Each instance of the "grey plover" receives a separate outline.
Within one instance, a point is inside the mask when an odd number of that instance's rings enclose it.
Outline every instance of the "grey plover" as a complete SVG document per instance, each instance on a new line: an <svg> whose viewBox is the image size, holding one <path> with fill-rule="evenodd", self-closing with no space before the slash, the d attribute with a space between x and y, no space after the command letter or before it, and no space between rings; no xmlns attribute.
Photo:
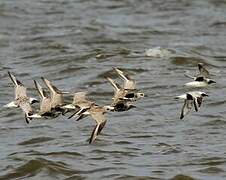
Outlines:
<svg viewBox="0 0 226 180"><path fill-rule="evenodd" d="M121 70L117 68L114 68L114 69L119 76L124 82L124 86L123 87L126 91L127 89L127 93L125 97L126 98L128 98L132 100L136 100L140 98L144 97L144 93L140 92L136 88L136 81L133 79L127 74Z"/></svg>
<svg viewBox="0 0 226 180"><path fill-rule="evenodd" d="M74 94L73 100L72 104L69 104L62 107L62 108L69 109L74 109L78 111L74 111L76 112L70 116L69 119L73 117L75 115L79 115L84 112L88 109L93 105L96 103L94 102L93 102L87 99L87 95L86 97L87 92L78 92Z"/></svg>
<svg viewBox="0 0 226 180"><path fill-rule="evenodd" d="M6 107L18 107L18 104L16 104L16 100L19 98L23 97L27 97L30 104L36 103L39 102L36 98L30 97L27 96L27 88L17 79L16 78L13 74L8 71L8 74L14 85L15 91L15 98L14 98L15 100L3 106Z"/></svg>
<svg viewBox="0 0 226 180"><path fill-rule="evenodd" d="M28 97L27 94L27 88L17 79L16 78L12 73L8 72L9 76L13 83L15 88L15 100L11 102L4 106L7 107L17 107L21 108L21 109L25 114L25 119L28 124L32 118L28 116L34 115L33 114L33 110L32 109L31 104L38 102L39 102L36 98Z"/></svg>
<svg viewBox="0 0 226 180"><path fill-rule="evenodd" d="M40 108L38 112L39 113L34 114L28 117L36 118L49 117L56 117L56 113L55 112L51 107L51 98L49 97L48 96L46 92L37 81L34 80L34 83L39 95L41 99L40 104Z"/></svg>
<svg viewBox="0 0 226 180"><path fill-rule="evenodd" d="M63 111L62 106L66 105L65 104L64 101L63 94L69 94L69 92L65 92L60 90L53 85L50 81L43 77L41 77L41 78L49 90L50 91L51 107L53 109L57 111L63 112L61 111Z"/></svg>
<svg viewBox="0 0 226 180"><path fill-rule="evenodd" d="M107 120L106 119L105 113L109 111L112 111L114 108L110 106L99 106L94 104L88 109L80 114L79 118L77 120L83 119L82 118L90 115L95 121L96 123L96 125L92 132L91 136L89 140L89 143L93 143L104 127L106 123Z"/></svg>
<svg viewBox="0 0 226 180"><path fill-rule="evenodd" d="M117 83L114 82L114 80L108 77L107 78L107 79L112 86L114 91L113 101L111 105L111 106L114 107L115 112L116 111L126 111L132 108L136 107L136 106L132 104L129 100L134 97L129 96L131 97L126 96L128 95L128 90L124 90L126 89L120 87Z"/></svg>

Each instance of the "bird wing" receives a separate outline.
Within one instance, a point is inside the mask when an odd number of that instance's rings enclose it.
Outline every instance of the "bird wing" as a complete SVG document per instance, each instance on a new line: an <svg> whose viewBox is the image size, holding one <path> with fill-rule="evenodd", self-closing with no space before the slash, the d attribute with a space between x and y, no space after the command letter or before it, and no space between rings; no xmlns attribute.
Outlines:
<svg viewBox="0 0 226 180"><path fill-rule="evenodd" d="M87 92L78 92L74 94L73 100L73 104L75 105L82 101L85 101L86 99Z"/></svg>
<svg viewBox="0 0 226 180"><path fill-rule="evenodd" d="M23 87L23 84L17 79L16 78L13 74L8 71L8 74L10 78L14 84L14 85L19 86L17 85L22 85Z"/></svg>
<svg viewBox="0 0 226 180"><path fill-rule="evenodd" d="M101 123L99 128L98 131L97 135L99 135L104 127L105 127L107 121L103 121L105 122Z"/></svg>
<svg viewBox="0 0 226 180"><path fill-rule="evenodd" d="M135 80L132 79L126 74L122 71L117 68L114 68L117 73L122 80L124 80L124 89L136 89L136 84Z"/></svg>
<svg viewBox="0 0 226 180"><path fill-rule="evenodd" d="M209 75L209 71L204 67L203 63L198 63L199 76L200 75L206 77L210 76Z"/></svg>
<svg viewBox="0 0 226 180"><path fill-rule="evenodd" d="M16 78L13 74L8 71L9 76L13 83L15 87L15 99L22 97L26 97L27 96L26 87L17 79Z"/></svg>
<svg viewBox="0 0 226 180"><path fill-rule="evenodd" d="M199 106L197 100L197 98L194 98L193 102L194 104L195 110L197 113Z"/></svg>
<svg viewBox="0 0 226 180"><path fill-rule="evenodd" d="M103 107L93 107L89 110L91 117L97 122L95 123L99 123L99 124L105 121L106 121L105 112L102 108Z"/></svg>
<svg viewBox="0 0 226 180"><path fill-rule="evenodd" d="M90 138L89 143L90 144L94 142L98 134L98 129L99 131L100 124L97 124L93 130Z"/></svg>
<svg viewBox="0 0 226 180"><path fill-rule="evenodd" d="M119 84L118 84L112 79L108 77L107 78L108 82L109 81L113 88L115 93L118 93L116 92L120 91L121 88Z"/></svg>
<svg viewBox="0 0 226 180"><path fill-rule="evenodd" d="M44 97L41 102L40 105L40 112L41 114L49 112L51 112L51 99L47 97Z"/></svg>
<svg viewBox="0 0 226 180"><path fill-rule="evenodd" d="M24 98L25 99L18 100L19 106L25 114L25 119L28 124L30 120L31 120L33 119L28 116L31 116L33 113L31 106L29 102L29 100Z"/></svg>
<svg viewBox="0 0 226 180"><path fill-rule="evenodd" d="M189 113L191 110L193 106L193 100L189 100L185 99L184 102L184 104L181 111L180 119L183 119L185 115Z"/></svg>
<svg viewBox="0 0 226 180"><path fill-rule="evenodd" d="M204 99L202 97L198 97L196 98L197 100L198 107L200 107L202 103L202 99Z"/></svg>
<svg viewBox="0 0 226 180"><path fill-rule="evenodd" d="M43 90L41 86L38 82L34 80L34 83L37 90L39 94L42 99L45 97Z"/></svg>
<svg viewBox="0 0 226 180"><path fill-rule="evenodd" d="M23 101L22 99L19 103L19 106L23 111L24 112L27 114L30 112L32 112L31 104L30 104L28 100L23 99Z"/></svg>
<svg viewBox="0 0 226 180"><path fill-rule="evenodd" d="M43 77L41 77L41 78L48 88L50 90L51 94L63 94L63 92L54 86L50 81Z"/></svg>
<svg viewBox="0 0 226 180"><path fill-rule="evenodd" d="M26 87L22 86L23 85L18 85L17 87L16 85L15 92L15 99L17 99L21 97L27 97L27 91Z"/></svg>
<svg viewBox="0 0 226 180"><path fill-rule="evenodd" d="M43 82L44 82L50 91L51 97L51 105L54 109L57 106L62 105L64 101L63 97L63 93L65 93L59 90L54 86L52 85L50 81L45 78L42 77Z"/></svg>

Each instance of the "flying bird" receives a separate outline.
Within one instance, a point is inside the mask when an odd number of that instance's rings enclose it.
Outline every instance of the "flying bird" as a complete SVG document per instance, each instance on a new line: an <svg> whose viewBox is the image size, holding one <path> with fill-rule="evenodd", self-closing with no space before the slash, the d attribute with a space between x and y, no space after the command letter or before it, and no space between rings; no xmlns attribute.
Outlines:
<svg viewBox="0 0 226 180"><path fill-rule="evenodd" d="M25 119L28 124L30 120L32 120L33 119L28 117L33 114L33 113L32 109L31 104L38 102L39 102L36 98L28 97L27 94L27 89L14 75L10 72L8 72L8 74L10 78L14 85L15 89L15 97L14 101L11 102L5 105L4 107L19 107L23 111L25 115Z"/></svg>
<svg viewBox="0 0 226 180"><path fill-rule="evenodd" d="M198 91L191 91L193 92L188 92L179 96L176 97L176 99L183 99L184 101L184 102L181 112L180 119L183 119L185 115L187 115L192 109L194 105L195 111L198 111L201 106L203 99L203 97L205 97L209 95L204 92Z"/></svg>
<svg viewBox="0 0 226 180"><path fill-rule="evenodd" d="M140 92L136 88L136 81L133 79L127 74L121 70L117 69L119 68L114 68L114 69L119 76L124 82L123 89L127 91L126 95L125 97L129 99L134 101L143 97L144 97L144 93Z"/></svg>
<svg viewBox="0 0 226 180"><path fill-rule="evenodd" d="M78 121L84 117L89 116L90 116L95 120L96 124L96 125L93 130L90 138L89 141L90 144L94 142L97 137L101 132L105 125L107 121L106 118L105 113L109 111L112 111L114 108L110 106L99 106L95 104L93 104L90 108L80 114L80 117L76 120Z"/></svg>
<svg viewBox="0 0 226 180"><path fill-rule="evenodd" d="M34 80L34 82L36 89L37 90L39 95L41 99L40 104L40 108L38 112L39 113L34 114L28 117L36 118L49 117L56 117L57 114L56 113L51 107L51 98L49 97L48 96L46 92L38 82Z"/></svg>
<svg viewBox="0 0 226 180"><path fill-rule="evenodd" d="M191 82L186 83L185 86L192 87L205 87L209 85L210 84L216 83L215 81L207 77L209 77L209 71L204 67L203 63L198 63L198 68L199 72L196 76L192 76L188 74L185 74L185 76L190 78L194 80Z"/></svg>
<svg viewBox="0 0 226 180"><path fill-rule="evenodd" d="M62 107L65 109L71 109L78 110L70 116L69 119L73 117L75 115L79 115L81 114L90 108L92 108L90 107L96 103L94 102L93 102L87 99L87 92L78 92L74 94L73 100L72 104L69 104Z"/></svg>
<svg viewBox="0 0 226 180"><path fill-rule="evenodd" d="M60 90L53 85L50 81L43 77L41 77L41 78L49 90L50 91L51 107L53 109L57 111L61 111L60 112L64 111L62 107L63 106L65 105L64 101L63 94L67 94L70 92L65 92Z"/></svg>
<svg viewBox="0 0 226 180"><path fill-rule="evenodd" d="M108 77L107 78L107 79L112 86L114 91L113 101L111 105L111 106L114 107L115 112L116 111L126 111L132 108L137 107L131 103L130 100L131 98L134 98L134 96L132 97L130 95L128 91L128 90L125 89L120 87L114 80Z"/></svg>

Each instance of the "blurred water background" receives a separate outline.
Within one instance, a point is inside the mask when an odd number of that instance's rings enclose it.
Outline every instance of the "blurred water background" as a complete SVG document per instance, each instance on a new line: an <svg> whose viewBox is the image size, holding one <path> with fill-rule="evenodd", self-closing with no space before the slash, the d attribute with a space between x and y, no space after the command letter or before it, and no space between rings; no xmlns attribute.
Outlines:
<svg viewBox="0 0 226 180"><path fill-rule="evenodd" d="M0 2L0 107L0 179L27 179L36 180L63 179L67 180L80 179L181 179L221 180L226 179L226 110L225 106L226 78L226 29L226 1L222 0L138 0L99 0L95 1L87 0L7 0ZM105 128L94 144L90 145L86 141L89 137L95 122L89 118L78 122L63 116L50 120L34 120L29 126L25 123L23 115L19 109L6 109L1 107L14 98L13 86L6 71L12 71L28 88L29 95L39 97L33 86L33 80L40 80L41 75L47 78L61 89L73 92L84 90L89 91L89 97L101 105L110 104L113 91L104 76L116 77L112 67L118 67L124 69L137 81L137 86L149 97L136 102L137 108L126 112L107 114L108 121ZM183 102L174 100L174 96L179 95L189 90L182 85L190 80L183 76L186 70L195 75L199 61L206 64L217 84L203 90L210 95L204 101L203 106L198 113L192 112L182 120L178 120ZM146 49L161 47L164 51L157 57L145 56ZM70 101L72 97L67 96L65 100Z"/></svg>

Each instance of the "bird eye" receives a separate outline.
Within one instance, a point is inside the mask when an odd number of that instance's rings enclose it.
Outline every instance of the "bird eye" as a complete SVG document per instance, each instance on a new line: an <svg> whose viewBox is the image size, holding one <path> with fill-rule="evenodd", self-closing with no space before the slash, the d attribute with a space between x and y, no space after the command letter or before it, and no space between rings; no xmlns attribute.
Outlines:
<svg viewBox="0 0 226 180"><path fill-rule="evenodd" d="M140 97L144 97L144 93L140 93L140 95L139 93Z"/></svg>

